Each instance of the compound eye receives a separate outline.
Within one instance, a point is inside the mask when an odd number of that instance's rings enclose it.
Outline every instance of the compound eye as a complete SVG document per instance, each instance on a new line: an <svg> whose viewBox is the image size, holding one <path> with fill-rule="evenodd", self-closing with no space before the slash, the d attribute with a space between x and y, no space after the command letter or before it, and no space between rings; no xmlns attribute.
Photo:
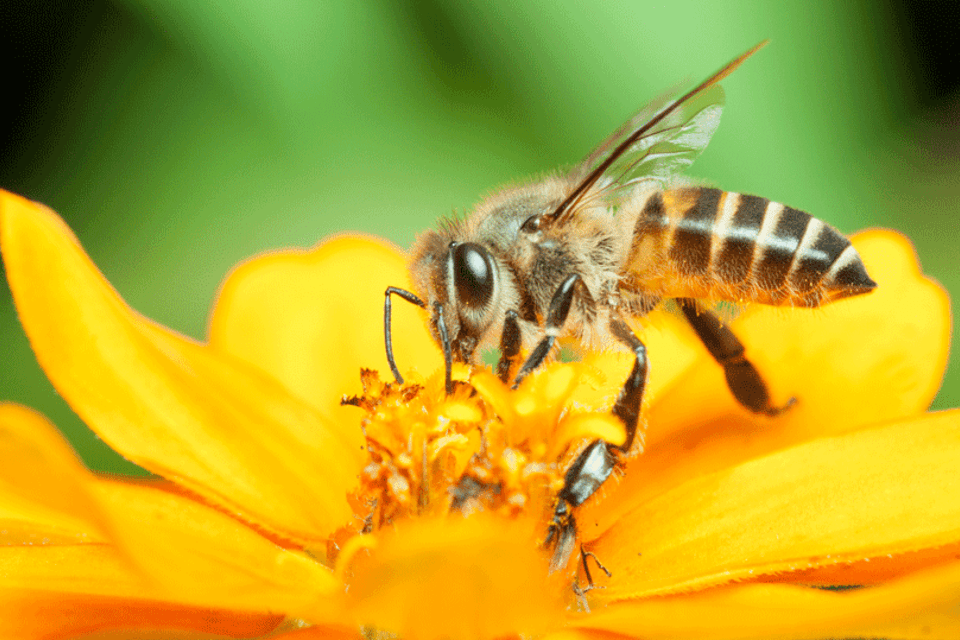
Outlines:
<svg viewBox="0 0 960 640"><path fill-rule="evenodd" d="M452 256L454 268L456 291L459 303L475 309L482 308L488 304L493 294L494 278L494 267L489 253L482 246L472 243L462 243L452 248Z"/></svg>

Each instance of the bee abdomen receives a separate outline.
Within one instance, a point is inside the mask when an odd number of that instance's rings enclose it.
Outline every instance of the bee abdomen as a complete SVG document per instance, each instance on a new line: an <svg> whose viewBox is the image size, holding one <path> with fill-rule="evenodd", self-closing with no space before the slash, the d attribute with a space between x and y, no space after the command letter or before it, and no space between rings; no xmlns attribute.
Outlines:
<svg viewBox="0 0 960 640"><path fill-rule="evenodd" d="M680 188L655 194L647 200L634 232L658 235L664 263L657 279L665 297L685 296L792 306L815 307L830 301L868 292L877 286L867 274L859 254L847 238L830 226L804 212L763 198L706 188Z"/></svg>

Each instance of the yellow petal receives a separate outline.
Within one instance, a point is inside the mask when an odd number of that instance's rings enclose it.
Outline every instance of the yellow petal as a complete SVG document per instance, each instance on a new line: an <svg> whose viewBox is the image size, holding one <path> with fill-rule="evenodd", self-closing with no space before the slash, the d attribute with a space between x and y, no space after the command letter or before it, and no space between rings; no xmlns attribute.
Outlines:
<svg viewBox="0 0 960 640"><path fill-rule="evenodd" d="M751 307L732 324L747 347L747 353L767 380L778 403L795 394L799 402L775 420L751 415L731 397L721 370L700 346L700 357L658 397L649 399L646 453L628 463L623 481L612 490L601 506L588 506L584 521L595 522L590 535L598 535L627 510L696 475L709 473L823 435L838 434L883 421L909 417L924 410L937 390L946 361L950 327L949 300L940 286L922 276L909 243L902 236L884 231L870 231L853 238L879 288L871 294L838 302L816 310ZM688 327L675 327L678 334L694 339ZM660 364L651 354L651 377Z"/></svg>
<svg viewBox="0 0 960 640"><path fill-rule="evenodd" d="M554 623L562 613L555 593L544 581L547 571L546 562L539 552L533 528L479 514L466 519L424 520L410 522L392 534L386 534L368 558L357 558L353 565L355 573L347 591L358 622L401 634L403 638L490 638L517 632L535 633Z"/></svg>
<svg viewBox="0 0 960 640"><path fill-rule="evenodd" d="M0 524L0 541L5 544L73 543L103 541L99 506L88 490L90 476L57 430L43 416L28 408L8 403L0 403Z"/></svg>
<svg viewBox="0 0 960 640"><path fill-rule="evenodd" d="M309 251L292 250L262 255L236 267L223 284L211 320L209 334L211 345L257 366L276 377L301 398L329 412L340 412L340 397L360 392L360 368L373 368L389 376L384 344L384 292L389 285L410 289L404 255L384 242L358 236L343 236L326 242ZM415 369L424 377L443 365L440 353L425 328L425 312L394 295L392 311L394 350L398 367L404 375ZM344 410L350 425L356 424L356 413Z"/></svg>
<svg viewBox="0 0 960 640"><path fill-rule="evenodd" d="M644 408L656 406L659 398L681 380L691 368L699 365L704 355L703 348L686 322L676 314L661 308L656 310L644 318L632 320L632 328L645 344L649 363L648 378L644 394ZM579 384L571 399L582 406L597 409L607 409L613 405L616 397L631 371L636 358L622 346L615 344L606 349L585 351L582 358L583 364L600 372L604 383L598 385ZM573 349L579 345L566 341Z"/></svg>
<svg viewBox="0 0 960 640"><path fill-rule="evenodd" d="M702 593L617 603L575 620L573 624L580 628L654 640L817 640L830 637L850 637L941 640L953 640L960 631L960 618L955 614L960 601L960 564L955 563L938 569L909 576L883 586L839 593L784 585L749 585L710 590Z"/></svg>
<svg viewBox="0 0 960 640"><path fill-rule="evenodd" d="M832 438L817 440L713 474L695 478L635 508L590 547L614 575L595 596L604 601L697 589L732 581L826 565L863 562L871 558L945 546L960 541L960 409Z"/></svg>
<svg viewBox="0 0 960 640"><path fill-rule="evenodd" d="M271 529L301 539L320 539L351 517L345 494L363 463L360 433L342 430L293 397L276 382L252 368L155 325L129 309L96 269L62 221L50 210L7 193L0 193L1 247L17 309L36 356L55 387L95 432L125 457Z"/></svg>
<svg viewBox="0 0 960 640"><path fill-rule="evenodd" d="M555 444L556 450L552 452L552 457L557 457L569 443L575 440L582 439L590 440L599 439L614 445L621 445L626 440L626 431L622 422L611 414L603 413L584 413L567 416L561 421L556 437Z"/></svg>
<svg viewBox="0 0 960 640"><path fill-rule="evenodd" d="M337 604L334 599L342 587L330 570L300 552L282 548L232 518L188 498L140 484L100 481L97 490L120 548L173 599L201 606L260 612L280 612L323 620L330 619Z"/></svg>
<svg viewBox="0 0 960 640"><path fill-rule="evenodd" d="M51 638L72 638L84 634L95 634L96 640L134 640L141 638L152 640L162 636L166 640L196 640L200 637L226 637L246 638L267 634L281 622L281 616L249 614L227 611L186 607L179 605L142 599L135 594L127 598L102 597L85 594L55 594L43 591L15 590L0 589L0 637L21 640L45 640Z"/></svg>
<svg viewBox="0 0 960 640"><path fill-rule="evenodd" d="M0 589L25 591L36 590L62 594L82 594L126 598L149 598L159 596L159 591L140 573L134 570L124 556L111 546L100 544L68 545L0 546Z"/></svg>

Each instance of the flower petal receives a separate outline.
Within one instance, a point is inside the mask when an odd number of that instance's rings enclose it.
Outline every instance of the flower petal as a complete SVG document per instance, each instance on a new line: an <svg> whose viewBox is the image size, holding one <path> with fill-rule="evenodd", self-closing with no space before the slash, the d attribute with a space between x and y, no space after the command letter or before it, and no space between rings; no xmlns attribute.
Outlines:
<svg viewBox="0 0 960 640"><path fill-rule="evenodd" d="M355 628L317 627L307 627L288 632L270 636L270 640L365 640L368 636L363 635Z"/></svg>
<svg viewBox="0 0 960 640"><path fill-rule="evenodd" d="M951 545L960 539L960 409L832 438L817 440L710 475L697 477L635 508L590 547L614 574L595 598L606 601L697 589L732 581L826 565L866 562L871 558Z"/></svg>
<svg viewBox="0 0 960 640"><path fill-rule="evenodd" d="M188 498L141 484L100 481L97 490L120 549L173 599L201 606L258 612L280 612L320 620L338 619L336 598L342 587L331 571L303 553L282 548L230 517Z"/></svg>
<svg viewBox="0 0 960 640"><path fill-rule="evenodd" d="M561 584L553 592L543 580L548 571L545 560L539 553L533 527L474 513L470 518L414 521L383 537L368 558L357 557L353 562L354 575L347 590L357 621L413 638L486 638L521 632L537 633L563 614L557 596Z"/></svg>
<svg viewBox="0 0 960 640"><path fill-rule="evenodd" d="M98 479L80 465L54 428L38 414L17 405L0 404L0 495L0 507L22 504L35 509L23 508L22 528L27 532L37 519L42 527L59 513L81 531L95 531L93 540L109 538L121 552L102 544L76 544L92 537L64 536L67 547L55 545L58 540L49 536L18 554L14 548L6 547L0 587L44 589L133 598L160 596L174 602L234 610L294 612L326 621L341 585L331 571L299 552L282 548L237 520L186 496L161 489L153 483ZM29 518L37 512L42 518Z"/></svg>
<svg viewBox="0 0 960 640"><path fill-rule="evenodd" d="M955 614L960 601L960 562L940 568L912 575L883 586L843 592L825 591L785 585L754 585L727 587L696 594L617 603L574 620L573 624L584 629L603 631L652 640L660 639L681 640L811 640L829 637L882 637L904 639L953 640L960 631L960 618Z"/></svg>
<svg viewBox="0 0 960 640"><path fill-rule="evenodd" d="M0 547L0 589L22 590L40 590L52 593L103 596L125 598L156 598L161 594L143 575L135 570L123 555L111 546L102 544L82 544L78 545L52 545L8 546Z"/></svg>
<svg viewBox="0 0 960 640"><path fill-rule="evenodd" d="M115 548L101 544L0 546L0 637L24 639L35 638L72 637L76 634L120 627L126 632L125 638L137 637L133 630L190 630L244 637L264 633L277 625L280 619L276 615L243 613L185 606L165 597L140 573L136 572Z"/></svg>
<svg viewBox="0 0 960 640"><path fill-rule="evenodd" d="M372 368L389 373L385 354L383 314L384 292L389 285L410 288L404 256L387 243L360 236L344 236L329 240L309 251L291 250L262 255L236 267L224 282L211 318L209 336L211 345L255 365L273 375L304 400L330 412L340 412L339 398L360 392L360 368ZM392 329L394 352L398 366L404 375L414 368L424 378L443 365L440 352L426 330L423 311L393 296ZM351 425L356 423L355 412L345 413Z"/></svg>
<svg viewBox="0 0 960 640"><path fill-rule="evenodd" d="M747 353L767 380L777 401L783 402L794 393L799 402L775 420L751 414L734 402L720 368L700 346L700 356L658 397L649 399L646 452L628 464L623 481L609 491L602 504L588 505L581 521L594 523L587 536L599 535L624 512L682 482L823 435L844 433L875 423L913 416L924 410L937 390L946 362L950 328L949 300L940 286L921 275L911 246L902 236L886 231L871 231L854 236L854 242L879 286L875 292L812 310L752 306L732 325L747 347ZM661 364L651 355L651 377ZM693 335L688 327L675 327L678 334Z"/></svg>
<svg viewBox="0 0 960 640"><path fill-rule="evenodd" d="M7 544L68 543L103 541L98 515L100 507L88 491L89 473L82 465L56 428L41 415L30 409L12 403L0 403L0 485L0 542Z"/></svg>
<svg viewBox="0 0 960 640"><path fill-rule="evenodd" d="M345 496L363 462L360 433L343 432L307 405L294 399L275 381L245 365L151 323L128 308L93 265L62 221L50 210L10 194L0 193L3 257L20 317L37 357L55 387L94 431L125 457L271 529L300 539L319 540L351 516Z"/></svg>
<svg viewBox="0 0 960 640"><path fill-rule="evenodd" d="M98 640L113 638L131 640L138 638L155 639L161 634L164 639L196 639L199 634L239 638L257 637L270 632L283 620L278 616L186 607L169 603L144 600L137 597L117 598L78 594L63 595L58 593L23 591L9 591L0 589L0 637L24 640L75 637L81 634L95 633Z"/></svg>

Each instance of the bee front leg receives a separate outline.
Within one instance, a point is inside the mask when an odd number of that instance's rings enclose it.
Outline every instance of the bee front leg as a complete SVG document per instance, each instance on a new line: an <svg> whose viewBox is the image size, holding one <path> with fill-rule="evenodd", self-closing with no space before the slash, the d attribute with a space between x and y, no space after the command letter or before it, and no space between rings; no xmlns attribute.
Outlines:
<svg viewBox="0 0 960 640"><path fill-rule="evenodd" d="M413 293L403 289L391 286L387 288L385 292L384 315L384 338L387 361L398 384L403 384L404 381L395 362L392 345L392 331L391 327L392 315L391 295L398 295L403 299L422 308L426 308L426 303Z"/></svg>
<svg viewBox="0 0 960 640"><path fill-rule="evenodd" d="M531 372L542 364L552 348L561 329L569 314L577 284L583 286L581 276L575 273L567 277L558 288L551 300L548 311L545 326L545 334L524 363L517 375L513 385L514 389L518 387L521 381Z"/></svg>
<svg viewBox="0 0 960 640"><path fill-rule="evenodd" d="M500 346L501 356L498 362L496 372L499 378L503 383L507 383L511 378L518 362L522 343L522 336L518 319L518 313L513 310L506 311Z"/></svg>
<svg viewBox="0 0 960 640"><path fill-rule="evenodd" d="M792 398L783 406L774 406L771 402L767 386L753 364L746 359L744 346L732 331L713 313L700 309L694 299L678 298L677 301L683 313L712 357L723 367L729 389L740 404L752 412L764 414L772 417L780 414L796 402L796 398Z"/></svg>

